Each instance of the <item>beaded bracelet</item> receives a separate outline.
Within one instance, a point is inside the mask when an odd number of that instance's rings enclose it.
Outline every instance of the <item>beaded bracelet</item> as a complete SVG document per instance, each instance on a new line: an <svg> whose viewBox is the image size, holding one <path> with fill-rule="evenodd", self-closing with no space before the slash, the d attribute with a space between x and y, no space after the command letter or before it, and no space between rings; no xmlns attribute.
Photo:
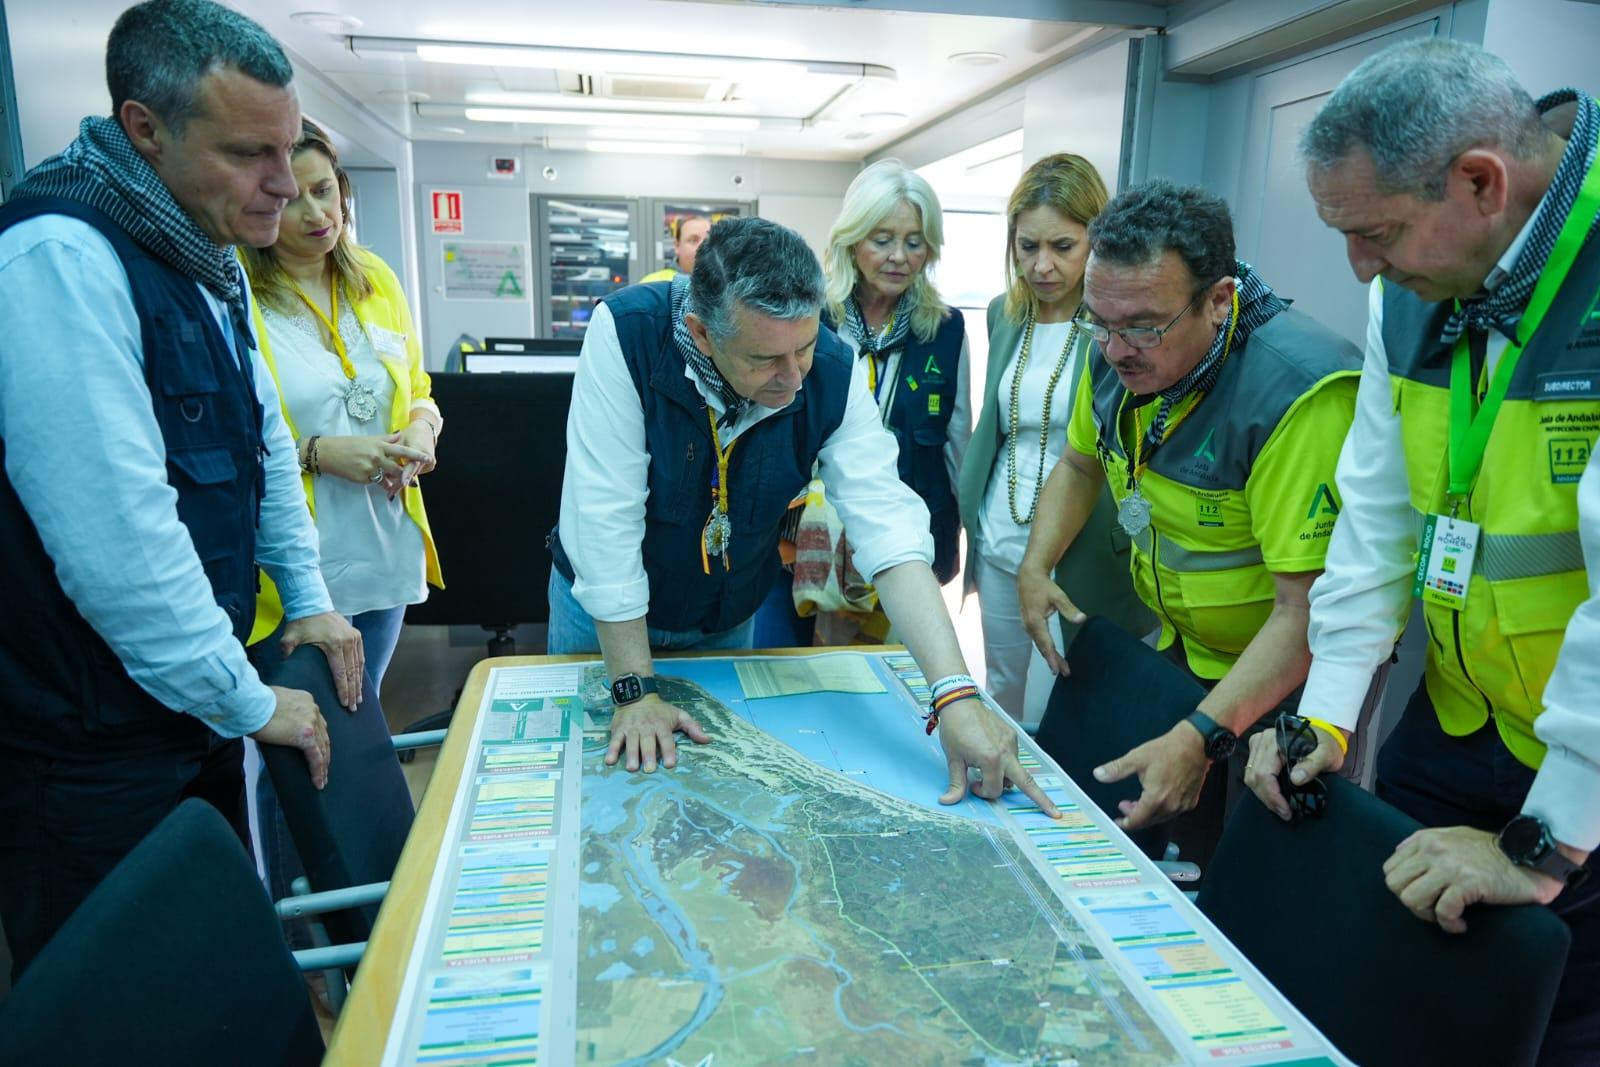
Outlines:
<svg viewBox="0 0 1600 1067"><path fill-rule="evenodd" d="M306 439L306 444L300 462L300 466L303 472L316 476L320 476L320 466L318 454L318 443L321 435L313 435Z"/></svg>

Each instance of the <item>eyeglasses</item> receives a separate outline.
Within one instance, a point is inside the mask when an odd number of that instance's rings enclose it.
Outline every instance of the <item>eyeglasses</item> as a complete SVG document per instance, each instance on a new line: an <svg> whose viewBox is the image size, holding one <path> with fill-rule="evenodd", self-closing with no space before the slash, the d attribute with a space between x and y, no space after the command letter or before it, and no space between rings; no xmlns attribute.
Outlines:
<svg viewBox="0 0 1600 1067"><path fill-rule="evenodd" d="M1275 723L1275 735L1278 749L1284 760L1284 765L1278 775L1279 785L1291 809L1292 821L1297 822L1303 818L1323 816L1327 803L1327 787L1320 779L1314 778L1301 785L1294 784L1289 774L1296 763L1310 755L1318 746L1319 740L1314 729L1308 721L1298 716L1284 714Z"/></svg>
<svg viewBox="0 0 1600 1067"><path fill-rule="evenodd" d="M1099 344L1105 346L1113 333L1130 347L1137 349L1153 349L1161 344L1165 336L1192 307L1195 303L1211 286L1206 286L1195 292L1188 303L1164 327L1133 327L1116 329L1079 317L1073 320L1074 324Z"/></svg>

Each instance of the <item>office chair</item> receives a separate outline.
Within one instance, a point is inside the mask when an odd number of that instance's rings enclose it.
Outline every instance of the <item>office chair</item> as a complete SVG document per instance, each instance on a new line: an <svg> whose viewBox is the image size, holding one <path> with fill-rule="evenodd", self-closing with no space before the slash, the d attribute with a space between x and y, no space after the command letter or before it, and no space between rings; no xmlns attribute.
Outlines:
<svg viewBox="0 0 1600 1067"><path fill-rule="evenodd" d="M1092 769L1166 732L1197 708L1206 691L1176 665L1105 617L1093 617L1080 630L1065 654L1071 674L1057 679L1035 739L1097 806L1113 817L1119 816L1118 802L1137 799L1142 789L1136 776L1114 784L1102 784L1093 778ZM1170 823L1129 833L1135 844L1155 861L1167 859Z"/></svg>
<svg viewBox="0 0 1600 1067"><path fill-rule="evenodd" d="M1454 936L1414 917L1386 887L1381 864L1420 823L1340 777L1323 775L1328 795L1325 815L1289 825L1250 796L1236 807L1209 868L1196 903L1232 942L1345 1054L1365 1067L1414 1067L1429 1064L1532 1064L1537 1055L1568 952L1570 933L1560 919L1542 906L1474 907L1467 912L1468 932Z"/></svg>
<svg viewBox="0 0 1600 1067"><path fill-rule="evenodd" d="M288 950L252 862L223 816L202 800L186 800L117 865L42 950L0 1009L0 1064L161 1064L170 1067L290 1067L319 1064L325 1050L304 983Z"/></svg>
<svg viewBox="0 0 1600 1067"><path fill-rule="evenodd" d="M365 683L363 700L355 714L340 707L325 655L313 646L301 646L287 658L257 659L258 670L267 683L309 692L323 713L330 740L330 773L324 790L315 789L302 751L282 746L260 745L261 756L305 876L294 884L294 894L278 902L277 911L286 921L307 920L313 946L321 949L330 969L353 969L368 938L380 903L409 832L414 813L410 793L396 755L396 745L439 743L442 733L424 738L392 737L370 678ZM342 997L343 976L330 972L328 986L335 1011Z"/></svg>

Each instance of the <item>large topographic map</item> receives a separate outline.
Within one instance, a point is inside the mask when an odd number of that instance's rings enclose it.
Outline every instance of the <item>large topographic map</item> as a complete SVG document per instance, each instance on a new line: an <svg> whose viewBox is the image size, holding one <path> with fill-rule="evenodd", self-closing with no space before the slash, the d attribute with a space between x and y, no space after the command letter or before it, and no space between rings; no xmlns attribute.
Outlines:
<svg viewBox="0 0 1600 1067"><path fill-rule="evenodd" d="M664 677L661 696L695 715L716 739L710 746L681 745L679 769L646 775L603 766L608 703L598 668L592 668L583 689L592 729L584 738L576 1063L699 1066L781 1063L889 1066L972 1064L1157 1065L1182 1059L1062 903L1029 854L1002 827L922 808L871 789L804 756L746 721L694 682Z"/></svg>

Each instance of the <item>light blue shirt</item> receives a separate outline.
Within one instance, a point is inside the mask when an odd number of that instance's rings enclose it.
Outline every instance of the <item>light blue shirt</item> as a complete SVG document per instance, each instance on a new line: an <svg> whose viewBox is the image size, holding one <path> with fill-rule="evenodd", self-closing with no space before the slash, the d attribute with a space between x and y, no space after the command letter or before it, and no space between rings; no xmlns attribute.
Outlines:
<svg viewBox="0 0 1600 1067"><path fill-rule="evenodd" d="M141 330L125 272L110 243L88 223L49 214L17 224L0 236L0 438L4 440L6 473L53 563L62 588L89 625L105 640L135 682L168 709L196 716L225 738L252 733L270 721L277 700L252 667L213 591L177 511L177 493L167 482L165 449L143 372ZM256 543L256 559L279 587L287 618L294 619L333 610L319 570L317 537L304 496L294 443L283 421L274 382L258 353L253 353L255 387L265 413L266 485ZM234 334L224 304L201 288L226 337Z"/></svg>

